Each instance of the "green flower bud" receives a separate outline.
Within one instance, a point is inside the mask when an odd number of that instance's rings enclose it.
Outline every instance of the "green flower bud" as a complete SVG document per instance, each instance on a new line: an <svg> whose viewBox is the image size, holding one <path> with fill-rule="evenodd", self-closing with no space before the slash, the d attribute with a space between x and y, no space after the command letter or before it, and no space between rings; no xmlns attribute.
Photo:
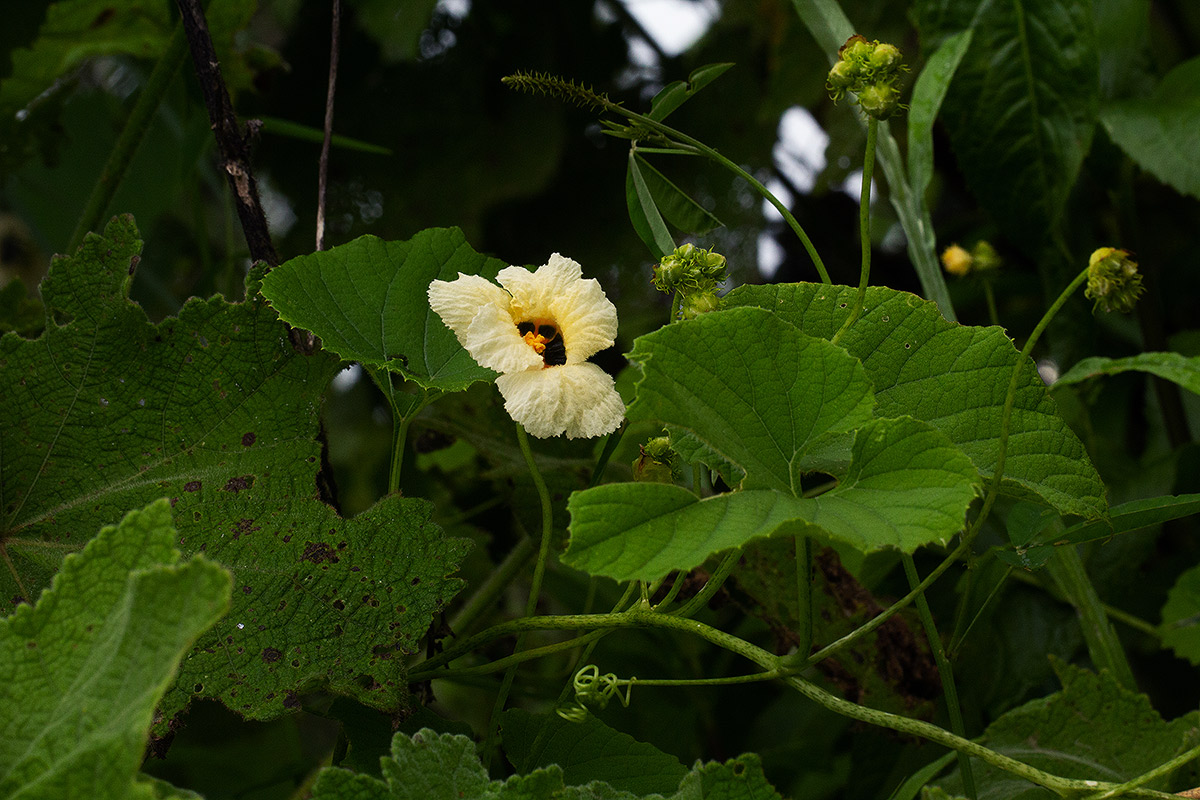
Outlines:
<svg viewBox="0 0 1200 800"><path fill-rule="evenodd" d="M900 92L893 84L868 84L858 94L858 102L864 113L878 120L884 120L891 116L900 106L899 102Z"/></svg>
<svg viewBox="0 0 1200 800"><path fill-rule="evenodd" d="M984 240L980 240L973 248L971 252L974 263L974 269L978 271L985 271L995 269L1001 265L1002 261L999 255L991 244Z"/></svg>
<svg viewBox="0 0 1200 800"><path fill-rule="evenodd" d="M856 65L850 62L838 60L833 66L828 74L826 87L835 101L840 99L849 91L853 91L855 85L860 79L860 74Z"/></svg>
<svg viewBox="0 0 1200 800"><path fill-rule="evenodd" d="M686 295L691 293L715 291L717 285L725 281L726 258L720 254L698 248L691 244L684 244L663 258L654 270L653 283L658 290L669 293L680 292Z"/></svg>
<svg viewBox="0 0 1200 800"><path fill-rule="evenodd" d="M645 445L639 446L640 454L633 462L632 467L634 480L640 482L673 483L678 476L678 457L671 447L669 437L664 435L650 438Z"/></svg>
<svg viewBox="0 0 1200 800"><path fill-rule="evenodd" d="M700 292L686 295L681 305L682 319L692 319L702 314L716 311L719 307L719 299L714 292Z"/></svg>
<svg viewBox="0 0 1200 800"><path fill-rule="evenodd" d="M1089 260L1087 286L1084 297L1095 300L1095 307L1108 312L1115 311L1126 313L1132 311L1139 297L1144 291L1141 276L1138 272L1136 262L1131 259L1128 251L1104 246L1094 251Z"/></svg>
<svg viewBox="0 0 1200 800"><path fill-rule="evenodd" d="M893 45L886 43L877 43L867 58L867 65L874 74L887 74L899 69L902 57L901 51Z"/></svg>

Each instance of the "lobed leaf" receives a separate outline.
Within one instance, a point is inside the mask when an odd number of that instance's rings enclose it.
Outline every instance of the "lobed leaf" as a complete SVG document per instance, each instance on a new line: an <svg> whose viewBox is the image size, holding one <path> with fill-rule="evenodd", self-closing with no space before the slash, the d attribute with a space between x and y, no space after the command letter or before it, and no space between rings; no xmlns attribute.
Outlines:
<svg viewBox="0 0 1200 800"><path fill-rule="evenodd" d="M557 765L562 769L564 783L570 786L601 781L616 789L639 795L657 793L666 795L675 791L688 770L673 756L610 727L590 713L582 722L568 721L556 715L536 715L516 708L505 711L501 723L505 752L518 773L527 774L535 769Z"/></svg>
<svg viewBox="0 0 1200 800"><path fill-rule="evenodd" d="M1011 710L989 725L980 742L992 749L1062 777L1117 782L1133 779L1163 764L1193 743L1199 731L1200 716L1195 712L1165 723L1145 695L1126 690L1108 672L1097 674L1057 661L1053 663L1063 685L1062 691ZM975 778L981 800L1029 800L1057 797L1054 792L975 760ZM957 774L939 784L952 794L961 789ZM1166 774L1148 783L1147 788L1163 789Z"/></svg>
<svg viewBox="0 0 1200 800"><path fill-rule="evenodd" d="M768 310L742 308L703 315L693 320L673 324L638 339L627 358L644 373L637 386L637 396L626 412L630 421L658 420L692 436L697 446L735 465L745 477L740 488L768 488L799 495L801 473L829 466L826 446L849 441L836 435L851 431L870 419L873 400L867 374L860 363L835 345L804 333ZM681 441L676 447L687 460L695 460L700 451Z"/></svg>
<svg viewBox="0 0 1200 800"><path fill-rule="evenodd" d="M273 269L262 281L262 292L284 321L319 335L323 347L344 359L395 371L425 388L459 392L477 381L493 379L497 373L479 366L428 304L427 288L434 279L453 280L461 273L493 278L506 264L473 251L458 228L426 229L409 240L389 243L369 234L332 249L296 257Z"/></svg>
<svg viewBox="0 0 1200 800"><path fill-rule="evenodd" d="M475 753L475 744L467 737L423 729L410 737L399 732L393 740L391 755L382 759L383 780L331 767L322 770L313 787L312 800L459 800L464 797L482 800L524 800L528 798L554 798L565 800L685 800L702 797L706 800L781 800L777 792L766 782L758 756L748 754L724 763L697 764L669 794L640 794L619 789L598 780L576 786L565 782L563 769L556 765L534 769L527 774L515 775L505 781L491 780Z"/></svg>
<svg viewBox="0 0 1200 800"><path fill-rule="evenodd" d="M756 537L799 533L825 535L866 553L892 546L909 553L922 545L949 539L962 528L966 510L975 495L976 474L968 459L937 430L914 419L868 421L855 436L850 466L835 488L815 498L803 498L778 490L743 490L700 499L681 486L647 483L610 484L574 493L569 500L571 540L563 562L591 574L623 579L653 580L672 570L690 570L715 552L742 546Z"/></svg>
<svg viewBox="0 0 1200 800"><path fill-rule="evenodd" d="M199 635L224 614L230 603L231 578L228 572L200 555L183 562L174 542L170 503L160 499L140 511L129 512L118 525L104 528L81 552L70 556L34 606L23 604L0 623L0 723L0 797L133 797L135 783L146 787L137 776L156 704L171 683L180 661Z"/></svg>
<svg viewBox="0 0 1200 800"><path fill-rule="evenodd" d="M967 454L983 478L991 478L996 462L1004 400L1018 352L999 327L967 327L945 321L931 303L904 292L874 286L867 291L861 318L839 343L860 360L874 386L875 413L881 417L911 416L931 423ZM1063 513L1095 518L1106 512L1105 489L1081 442L1059 415L1031 361L1022 365L1012 416L1002 490L1016 497L1044 501ZM749 306L769 309L814 337L831 338L841 325L856 294L855 288L814 284L739 287L722 300L727 308Z"/></svg>
<svg viewBox="0 0 1200 800"><path fill-rule="evenodd" d="M124 510L166 495L172 501L182 551L204 554L234 569L236 590L230 615L203 638L181 667L179 684L163 698L164 724L193 697L218 697L248 718L270 718L296 708L298 692L324 685L374 707L396 711L408 701L400 656L414 650L434 614L462 585L452 574L466 547L429 523L430 506L422 500L393 497L347 522L318 498L318 413L321 394L338 363L322 352L305 357L292 351L283 326L249 286L247 303L231 304L218 297L188 302L178 316L153 326L126 295L141 244L131 217L111 221L103 238L91 234L75 257L56 260L42 290L49 312L47 328L38 340L0 337L0 472L0 551L5 557L0 579L5 598L29 598L48 583L67 553L81 549L101 522L118 519Z"/></svg>

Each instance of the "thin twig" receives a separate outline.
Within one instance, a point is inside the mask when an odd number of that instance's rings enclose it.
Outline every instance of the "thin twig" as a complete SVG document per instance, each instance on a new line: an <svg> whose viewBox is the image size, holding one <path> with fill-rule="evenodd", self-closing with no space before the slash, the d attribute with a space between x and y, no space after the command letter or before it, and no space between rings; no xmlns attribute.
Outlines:
<svg viewBox="0 0 1200 800"><path fill-rule="evenodd" d="M247 141L239 127L226 86L222 76L200 0L177 0L196 71L218 148L221 165L230 185L251 258L274 266L278 264L278 257L272 243L251 167Z"/></svg>
<svg viewBox="0 0 1200 800"><path fill-rule="evenodd" d="M324 122L324 135L319 164L318 189L318 198L316 216L316 251L323 251L325 246L325 221L328 167L333 125L334 103L339 55L340 6L340 0L332 0L331 43L329 73Z"/></svg>

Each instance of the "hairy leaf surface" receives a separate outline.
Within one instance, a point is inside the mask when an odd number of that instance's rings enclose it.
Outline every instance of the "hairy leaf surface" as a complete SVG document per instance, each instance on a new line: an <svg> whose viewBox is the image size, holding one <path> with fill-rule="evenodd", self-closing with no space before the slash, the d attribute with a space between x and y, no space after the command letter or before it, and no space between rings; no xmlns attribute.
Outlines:
<svg viewBox="0 0 1200 800"><path fill-rule="evenodd" d="M118 526L105 527L81 552L66 558L58 575L34 606L24 604L0 623L0 729L0 797L131 797L156 703L172 682L177 666L196 638L226 612L230 599L230 573L200 555L182 562L167 500L159 500L142 511L129 512Z"/></svg>
<svg viewBox="0 0 1200 800"><path fill-rule="evenodd" d="M51 315L43 336L30 342L11 334L0 340L0 393L8 400L0 410L0 549L6 557L0 579L5 598L30 597L46 585L66 554L83 547L98 525L120 518L126 509L166 495L173 505L181 550L204 554L234 569L236 589L231 614L203 637L181 668L181 681L162 701L167 719L193 697L217 697L253 719L277 716L297 706L298 691L325 685L377 708L397 710L407 699L400 656L413 651L433 615L462 585L452 574L466 547L429 523L430 507L423 500L392 497L348 522L318 499L317 413L320 395L337 364L327 354L296 355L284 327L249 287L250 301L233 305L218 297L188 302L177 316L154 326L126 296L141 245L131 218L117 218L103 237L90 236L75 257L56 261L42 291Z"/></svg>

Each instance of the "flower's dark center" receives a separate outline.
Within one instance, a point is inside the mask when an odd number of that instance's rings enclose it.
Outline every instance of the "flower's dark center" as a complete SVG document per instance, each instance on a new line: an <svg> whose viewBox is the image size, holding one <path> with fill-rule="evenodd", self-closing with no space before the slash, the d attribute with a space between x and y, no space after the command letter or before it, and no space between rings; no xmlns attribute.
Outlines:
<svg viewBox="0 0 1200 800"><path fill-rule="evenodd" d="M552 324L538 320L521 322L517 325L518 331L529 346L542 357L545 366L557 366L566 364L565 342L558 329Z"/></svg>

